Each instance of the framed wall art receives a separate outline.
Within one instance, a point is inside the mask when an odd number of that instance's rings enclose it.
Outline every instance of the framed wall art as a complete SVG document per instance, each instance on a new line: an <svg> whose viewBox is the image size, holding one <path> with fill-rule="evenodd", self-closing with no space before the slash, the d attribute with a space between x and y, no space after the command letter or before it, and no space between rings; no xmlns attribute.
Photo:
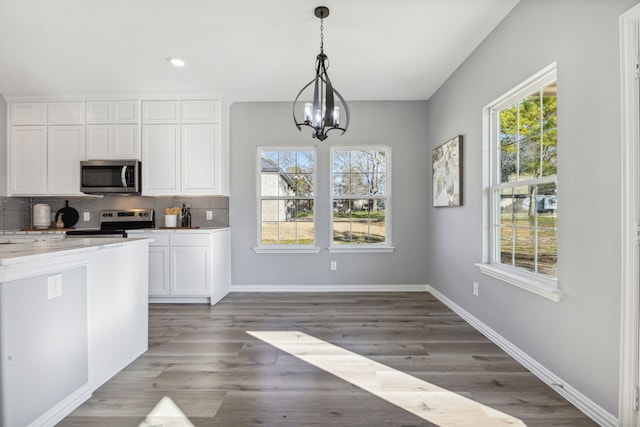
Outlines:
<svg viewBox="0 0 640 427"><path fill-rule="evenodd" d="M453 207L462 206L462 135L459 135L432 150L432 183L433 187L432 196L432 202L434 207Z"/></svg>

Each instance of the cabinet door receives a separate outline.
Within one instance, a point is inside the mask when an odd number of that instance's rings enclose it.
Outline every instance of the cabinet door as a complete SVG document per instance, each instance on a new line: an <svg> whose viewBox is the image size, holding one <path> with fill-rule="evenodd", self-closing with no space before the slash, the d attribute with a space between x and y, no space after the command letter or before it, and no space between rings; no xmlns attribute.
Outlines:
<svg viewBox="0 0 640 427"><path fill-rule="evenodd" d="M112 123L131 123L129 124L139 123L139 101L114 101L112 104L113 119Z"/></svg>
<svg viewBox="0 0 640 427"><path fill-rule="evenodd" d="M219 191L220 175L220 158L221 154L220 125L216 124L188 124L182 126L181 159L181 178L182 184L181 189L183 194L214 194Z"/></svg>
<svg viewBox="0 0 640 427"><path fill-rule="evenodd" d="M87 124L108 124L112 122L112 106L110 101L88 101L86 104L86 118Z"/></svg>
<svg viewBox="0 0 640 427"><path fill-rule="evenodd" d="M111 125L87 125L87 159L108 159L112 158L111 142L113 138L112 134L113 130Z"/></svg>
<svg viewBox="0 0 640 427"><path fill-rule="evenodd" d="M157 124L180 123L180 101L143 101L142 105L143 119L143 123L148 124Z"/></svg>
<svg viewBox="0 0 640 427"><path fill-rule="evenodd" d="M186 100L181 102L181 113L182 123L220 123L220 100Z"/></svg>
<svg viewBox="0 0 640 427"><path fill-rule="evenodd" d="M12 136L10 146L10 187L12 195L28 195L45 194L47 189L47 126L16 126L12 128Z"/></svg>
<svg viewBox="0 0 640 427"><path fill-rule="evenodd" d="M85 121L85 107L84 102L57 102L48 104L48 125L84 125Z"/></svg>
<svg viewBox="0 0 640 427"><path fill-rule="evenodd" d="M171 294L174 296L193 296L210 297L211 268L211 251L210 247L183 246L185 247L170 247L171 264L170 268L171 274Z"/></svg>
<svg viewBox="0 0 640 427"><path fill-rule="evenodd" d="M180 152L180 125L149 125L143 127L142 153L143 175L143 192L145 195L160 194L179 194L180 190L180 174L179 170L180 166L179 162Z"/></svg>
<svg viewBox="0 0 640 427"><path fill-rule="evenodd" d="M26 102L24 103L12 103L11 108L11 124L16 125L46 125L47 121L47 104L42 102Z"/></svg>
<svg viewBox="0 0 640 427"><path fill-rule="evenodd" d="M149 246L149 296L166 296L170 294L169 279L169 247L157 247Z"/></svg>
<svg viewBox="0 0 640 427"><path fill-rule="evenodd" d="M113 137L112 142L113 158L118 159L140 159L139 125L113 125L112 133Z"/></svg>
<svg viewBox="0 0 640 427"><path fill-rule="evenodd" d="M48 128L48 178L47 193L53 195L67 195L80 194L80 161L84 159L84 151L85 145L84 130L84 126L57 126Z"/></svg>

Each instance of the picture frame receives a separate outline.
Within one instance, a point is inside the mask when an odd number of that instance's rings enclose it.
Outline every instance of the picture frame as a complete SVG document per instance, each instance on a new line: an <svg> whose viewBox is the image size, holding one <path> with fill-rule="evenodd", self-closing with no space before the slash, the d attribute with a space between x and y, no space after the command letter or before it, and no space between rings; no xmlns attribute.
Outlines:
<svg viewBox="0 0 640 427"><path fill-rule="evenodd" d="M462 151L463 135L458 135L448 141L432 150L432 201L433 207L461 207L463 202L462 179L463 164L462 159L463 149Z"/></svg>

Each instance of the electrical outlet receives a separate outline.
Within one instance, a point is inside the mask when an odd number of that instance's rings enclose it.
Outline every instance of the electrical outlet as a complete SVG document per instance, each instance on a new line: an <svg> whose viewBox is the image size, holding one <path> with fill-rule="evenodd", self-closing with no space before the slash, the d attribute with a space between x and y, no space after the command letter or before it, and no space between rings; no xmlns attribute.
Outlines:
<svg viewBox="0 0 640 427"><path fill-rule="evenodd" d="M330 268L333 271L337 270L337 261L331 261Z"/></svg>
<svg viewBox="0 0 640 427"><path fill-rule="evenodd" d="M83 212L83 221L90 221L91 217L90 212Z"/></svg>
<svg viewBox="0 0 640 427"><path fill-rule="evenodd" d="M55 274L57 275L48 276L48 299L53 299L62 296L62 274Z"/></svg>
<svg viewBox="0 0 640 427"><path fill-rule="evenodd" d="M212 220L213 218L213 212L209 210L207 211L206 212L206 220Z"/></svg>
<svg viewBox="0 0 640 427"><path fill-rule="evenodd" d="M473 294L474 296L478 296L479 294L479 286L478 282L473 282Z"/></svg>

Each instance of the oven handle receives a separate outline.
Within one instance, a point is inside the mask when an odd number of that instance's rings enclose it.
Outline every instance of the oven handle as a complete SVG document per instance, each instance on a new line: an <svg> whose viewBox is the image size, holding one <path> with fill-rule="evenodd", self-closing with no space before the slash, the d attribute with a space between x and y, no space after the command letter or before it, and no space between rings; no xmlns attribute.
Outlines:
<svg viewBox="0 0 640 427"><path fill-rule="evenodd" d="M126 179L126 175L127 167L126 165L122 167L121 175L121 179L122 185L124 188L128 187L127 184Z"/></svg>

